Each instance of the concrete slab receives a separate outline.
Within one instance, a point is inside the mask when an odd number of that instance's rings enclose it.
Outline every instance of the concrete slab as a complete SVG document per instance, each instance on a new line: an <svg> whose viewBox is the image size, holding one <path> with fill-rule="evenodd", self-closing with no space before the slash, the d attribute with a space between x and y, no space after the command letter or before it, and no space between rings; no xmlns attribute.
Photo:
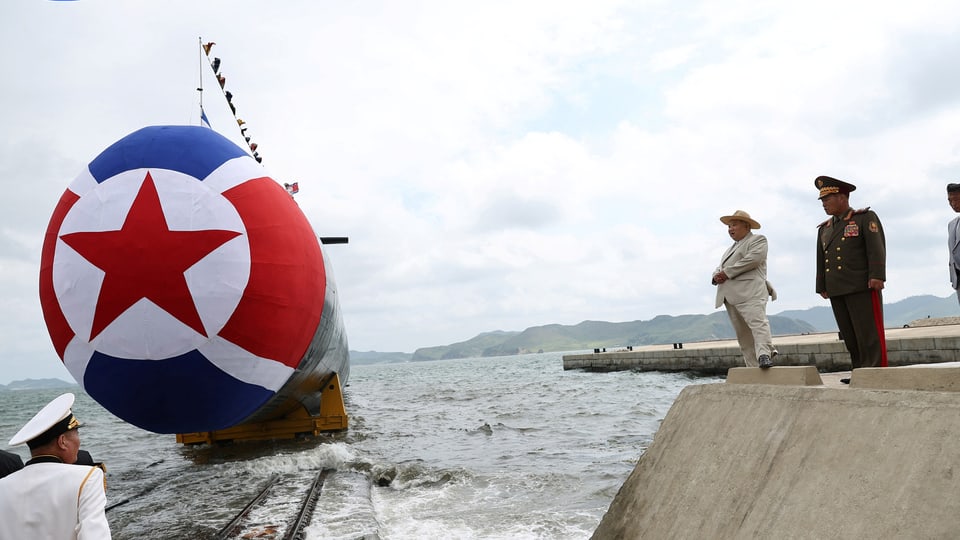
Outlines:
<svg viewBox="0 0 960 540"><path fill-rule="evenodd" d="M853 370L850 385L856 389L914 390L945 392L960 392L960 362L947 362L949 363L927 364L881 368L861 368Z"/></svg>
<svg viewBox="0 0 960 540"><path fill-rule="evenodd" d="M823 384L820 375L815 366L775 366L767 369L762 369L758 367L736 367L728 370L726 382L734 384L758 384L804 386L819 386Z"/></svg>
<svg viewBox="0 0 960 540"><path fill-rule="evenodd" d="M653 440L614 499L592 538L596 540L655 539L838 539L885 538L938 539L957 538L960 527L960 497L956 497L960 445L955 444L960 430L960 392L879 391L844 388L730 384L687 385L669 410Z"/></svg>

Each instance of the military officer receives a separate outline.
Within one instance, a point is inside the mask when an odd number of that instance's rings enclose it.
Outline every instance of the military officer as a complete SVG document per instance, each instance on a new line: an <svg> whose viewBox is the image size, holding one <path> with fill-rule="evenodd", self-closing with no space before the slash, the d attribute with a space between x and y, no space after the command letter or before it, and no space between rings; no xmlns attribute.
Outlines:
<svg viewBox="0 0 960 540"><path fill-rule="evenodd" d="M11 446L26 443L30 449L31 458L22 469L0 479L0 540L37 538L90 540L109 539L111 535L105 513L106 496L103 471L98 467L75 465L80 444L78 429L81 424L70 410L76 397L71 393L66 393L53 400L24 425L9 442Z"/></svg>
<svg viewBox="0 0 960 540"><path fill-rule="evenodd" d="M855 211L849 204L849 194L856 189L855 185L827 176L820 176L814 180L824 211L831 217L819 225L817 240L817 262L816 293L829 300L840 332L851 358L852 368L881 366L885 353L881 291L885 283L885 237L879 218L869 207Z"/></svg>

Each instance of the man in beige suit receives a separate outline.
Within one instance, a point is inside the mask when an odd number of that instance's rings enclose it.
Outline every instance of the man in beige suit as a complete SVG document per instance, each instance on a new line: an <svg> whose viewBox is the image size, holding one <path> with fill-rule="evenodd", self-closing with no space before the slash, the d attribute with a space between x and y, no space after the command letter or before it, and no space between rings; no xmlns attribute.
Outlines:
<svg viewBox="0 0 960 540"><path fill-rule="evenodd" d="M770 368L773 364L773 357L777 354L773 347L769 322L766 315L767 296L776 299L775 292L766 279L767 241L764 236L752 233L752 229L758 229L762 226L741 209L731 215L723 216L719 220L728 226L728 235L736 242L724 253L719 266L713 272L712 283L717 286L716 307L725 306L738 340L747 367Z"/></svg>

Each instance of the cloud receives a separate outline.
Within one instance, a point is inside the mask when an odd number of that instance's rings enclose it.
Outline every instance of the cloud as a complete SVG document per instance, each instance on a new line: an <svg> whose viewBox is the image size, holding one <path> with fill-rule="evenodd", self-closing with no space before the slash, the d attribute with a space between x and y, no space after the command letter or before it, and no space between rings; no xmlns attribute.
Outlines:
<svg viewBox="0 0 960 540"><path fill-rule="evenodd" d="M646 319L659 314L710 313L714 291L707 278L729 241L718 216L743 208L759 219L770 242L770 276L781 295L770 311L826 305L813 291L815 225L825 218L815 196L812 179L825 172L858 184L851 203L875 208L886 227L889 255L888 301L918 294L948 295L944 225L952 216L942 191L960 170L960 112L948 59L958 46L958 8L950 3L822 2L786 5L747 1L701 2L419 3L197 2L174 1L159 3L22 3L11 7L0 22L0 44L28 53L7 55L2 62L0 166L8 190L0 202L0 289L3 293L0 358L7 378L61 372L40 317L36 288L40 245L49 215L66 185L107 145L144 125L197 123L200 74L205 72L203 102L214 128L242 144L242 137L199 53L198 37L218 43L212 49L267 171L281 182L299 181L297 201L320 235L351 237L346 246L327 246L353 349L404 350L458 341L488 330L520 330L537 324Z"/></svg>

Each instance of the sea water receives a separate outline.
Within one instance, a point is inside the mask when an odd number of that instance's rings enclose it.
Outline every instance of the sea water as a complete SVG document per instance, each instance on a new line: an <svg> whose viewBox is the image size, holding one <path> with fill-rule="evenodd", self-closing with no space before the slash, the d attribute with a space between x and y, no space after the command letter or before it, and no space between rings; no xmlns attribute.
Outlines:
<svg viewBox="0 0 960 540"><path fill-rule="evenodd" d="M720 377L698 377L691 374L629 371L602 373L562 370L562 352L516 356L354 366L344 395L350 422L348 431L305 440L192 447L177 445L174 436L149 433L119 420L76 387L75 414L86 424L81 430L82 447L108 466L108 515L114 539L210 538L244 507L275 474L282 478L270 496L247 517L267 539L295 514L305 487L319 470L331 467L306 535L310 539L582 539L589 538L621 486L650 442L674 399L686 385L720 382ZM40 407L64 390L0 392L0 448ZM28 458L26 447L9 448Z"/></svg>

